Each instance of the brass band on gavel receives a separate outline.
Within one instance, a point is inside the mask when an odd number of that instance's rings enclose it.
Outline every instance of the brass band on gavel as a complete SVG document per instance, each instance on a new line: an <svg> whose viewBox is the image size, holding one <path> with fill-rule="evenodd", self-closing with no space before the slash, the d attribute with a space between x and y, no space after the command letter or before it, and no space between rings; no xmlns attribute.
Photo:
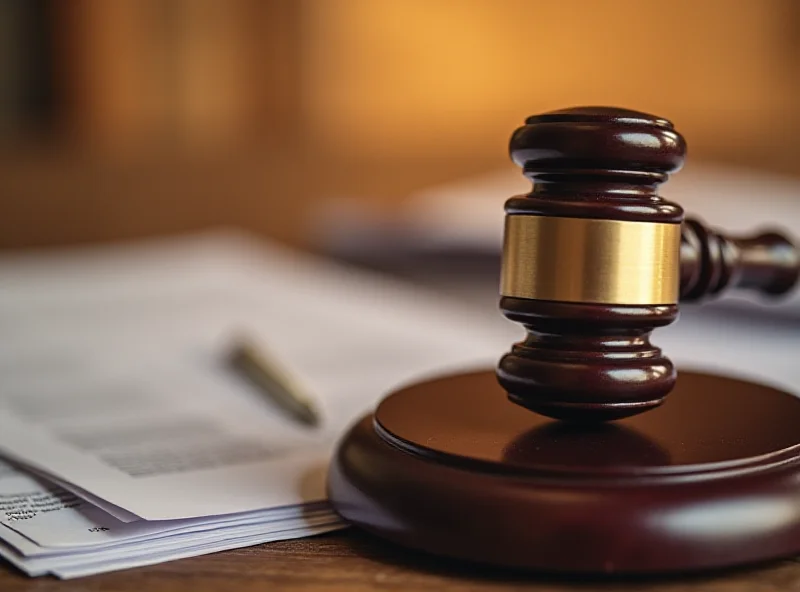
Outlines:
<svg viewBox="0 0 800 592"><path fill-rule="evenodd" d="M677 304L679 296L681 224L523 215L508 215L506 219L501 284L501 296L564 302L633 305Z"/></svg>

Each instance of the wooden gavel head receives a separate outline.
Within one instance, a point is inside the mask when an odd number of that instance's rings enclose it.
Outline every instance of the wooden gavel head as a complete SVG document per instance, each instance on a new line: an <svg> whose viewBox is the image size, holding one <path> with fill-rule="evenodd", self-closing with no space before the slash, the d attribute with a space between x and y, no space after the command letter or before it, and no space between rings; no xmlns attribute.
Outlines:
<svg viewBox="0 0 800 592"><path fill-rule="evenodd" d="M512 401L543 415L571 421L608 421L634 415L660 405L675 383L676 371L670 360L649 341L652 330L677 320L679 300L696 300L736 287L755 289L768 294L783 294L797 282L800 264L797 251L785 237L773 232L749 238L729 238L712 231L696 220L684 221L683 208L658 196L659 185L682 166L687 148L684 139L667 120L641 112L605 107L580 107L531 116L511 137L509 154L534 184L531 193L507 200L500 308L506 317L525 326L528 336L500 360L496 376Z"/></svg>

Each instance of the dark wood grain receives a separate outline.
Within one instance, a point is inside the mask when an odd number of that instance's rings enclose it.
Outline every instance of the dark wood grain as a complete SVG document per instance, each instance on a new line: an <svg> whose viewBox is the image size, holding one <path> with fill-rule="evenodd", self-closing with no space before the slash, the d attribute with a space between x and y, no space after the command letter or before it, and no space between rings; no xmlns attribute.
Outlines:
<svg viewBox="0 0 800 592"><path fill-rule="evenodd" d="M800 401L792 395L754 383L698 373L682 372L673 392L662 407L610 424L578 425L555 421L508 403L491 370L440 377L399 389L381 402L375 413L352 428L340 445L329 472L329 498L337 512L354 525L410 548L481 563L546 573L625 574L682 573L758 562L800 553L800 518L795 510L800 502Z"/></svg>
<svg viewBox="0 0 800 592"><path fill-rule="evenodd" d="M746 289L772 296L779 296L793 289L797 284L800 273L800 251L786 236L777 232L765 232L749 237L732 237L711 229L698 220L693 218L685 220L682 227L680 269L682 302L697 301L719 295L730 289Z"/></svg>
<svg viewBox="0 0 800 592"><path fill-rule="evenodd" d="M775 562L756 568L728 571L694 577L604 581L580 579L546 578L473 566L414 553L352 530L303 540L275 543L114 573L67 581L44 578L30 579L0 562L0 591L12 592L254 592L279 590L289 592L359 592L376 590L458 592L495 592L521 590L532 592L796 592L800 590L800 562L796 560Z"/></svg>
<svg viewBox="0 0 800 592"><path fill-rule="evenodd" d="M499 307L506 317L524 325L528 336L501 359L496 374L511 400L535 412L560 419L588 421L614 420L658 407L674 385L676 373L672 363L648 339L654 328L671 324L678 316L677 305L606 305L503 297ZM527 215L675 224L682 223L683 208L658 196L658 186L683 165L686 149L685 141L668 120L646 113L606 107L577 107L532 116L512 134L509 147L510 157L534 184L530 194L509 198L505 206L507 216Z"/></svg>
<svg viewBox="0 0 800 592"><path fill-rule="evenodd" d="M507 216L563 217L663 224L681 224L680 270L681 300L700 300L738 287L773 295L785 293L796 285L800 274L800 253L786 237L773 232L745 238L728 237L693 219L683 222L683 208L658 196L658 187L683 166L687 143L669 120L643 112L607 107L577 107L531 116L511 137L509 149L511 158L534 184L530 193L510 198L505 206ZM616 420L659 407L675 384L676 372L669 358L650 342L651 331L676 321L679 309L674 300L660 304L605 304L571 301L557 302L514 295L502 297L499 308L508 319L523 324L528 335L498 362L497 377L512 401L535 412L558 419L585 422ZM560 265L569 266L576 262L557 259Z"/></svg>
<svg viewBox="0 0 800 592"><path fill-rule="evenodd" d="M610 305L557 302L507 297L501 297L500 308L506 317L525 326L526 337L501 358L497 367L497 378L508 394L510 400L537 413L560 419L602 421L613 420L650 410L660 405L674 386L677 373L673 364L650 340L650 334L655 328L671 324L678 316L678 305Z"/></svg>
<svg viewBox="0 0 800 592"><path fill-rule="evenodd" d="M529 117L525 125L517 129L510 139L509 150L511 158L533 183L531 192L523 196L513 197L506 202L506 212L511 215L537 215L679 224L683 218L682 207L657 195L659 186L682 167L686 151L686 142L668 120L642 112L606 107L577 107Z"/></svg>

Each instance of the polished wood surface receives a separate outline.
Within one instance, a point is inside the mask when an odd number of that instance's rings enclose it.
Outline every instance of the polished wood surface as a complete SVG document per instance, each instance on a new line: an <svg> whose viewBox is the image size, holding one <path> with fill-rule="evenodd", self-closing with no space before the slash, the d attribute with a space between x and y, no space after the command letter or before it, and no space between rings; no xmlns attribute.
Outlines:
<svg viewBox="0 0 800 592"><path fill-rule="evenodd" d="M691 218L683 222L680 251L681 302L697 301L718 295L729 289L747 289L771 296L781 296L796 287L800 273L800 250L783 234L776 232L765 232L749 237L732 237L711 229L698 220Z"/></svg>
<svg viewBox="0 0 800 592"><path fill-rule="evenodd" d="M255 592L279 590L289 592L364 592L373 590L459 592L497 592L523 590L533 592L793 592L800 590L800 560L775 561L758 567L681 578L595 581L578 578L546 578L476 566L415 553L351 529L347 531L303 540L274 543L126 571L67 581L44 578L32 579L20 574L0 562L0 591L10 592Z"/></svg>
<svg viewBox="0 0 800 592"><path fill-rule="evenodd" d="M678 305L613 305L569 303L502 297L499 305L506 318L524 325L527 333L523 340L513 345L511 351L502 357L497 368L497 376L512 401L537 413L560 419L602 421L619 419L658 407L674 386L677 372L671 360L649 341L652 330L672 323L678 316Z"/></svg>
<svg viewBox="0 0 800 592"><path fill-rule="evenodd" d="M648 340L652 330L673 322L678 316L677 302L610 304L540 300L504 295L499 306L506 317L525 326L528 336L501 359L496 374L511 400L535 412L561 419L602 421L618 419L657 407L674 386L675 366ZM687 144L669 121L646 113L608 107L577 107L531 116L511 136L509 150L511 158L534 184L530 193L510 198L505 204L506 216L547 216L676 225L683 220L683 208L658 196L658 186L683 165ZM559 264L567 267L578 262L562 260ZM611 268L597 277L611 276ZM603 248L586 243L583 248Z"/></svg>
<svg viewBox="0 0 800 592"><path fill-rule="evenodd" d="M533 183L532 192L512 198L506 202L506 213L511 214L588 218L659 223L681 223L684 209L658 195L659 186L683 166L687 143L668 120L642 112L609 107L576 107L535 115L526 119L525 125L514 131L509 142L510 157Z"/></svg>
<svg viewBox="0 0 800 592"><path fill-rule="evenodd" d="M459 459L464 467L514 474L533 472L570 476L612 476L617 477L701 474L718 470L766 465L775 460L769 456L789 451L790 457L800 459L800 400L774 388L735 379L691 372L680 372L672 398L659 409L612 423L588 426L555 421L543 416L527 413L506 401L490 371L444 377L407 387L384 399L375 410L375 420L382 433L397 446L436 461L452 463Z"/></svg>
<svg viewBox="0 0 800 592"><path fill-rule="evenodd" d="M691 218L684 223L682 207L659 196L659 186L683 166L687 143L669 120L642 112L609 107L575 107L532 116L512 134L509 149L511 158L534 184L530 193L510 198L505 205L507 218L503 278L513 270L517 286L549 281L552 285L534 287L544 295L503 292L499 307L506 317L523 325L528 335L498 362L497 377L512 401L537 413L562 420L609 421L645 412L660 406L675 384L676 374L673 364L650 340L652 330L672 323L678 316L676 285L671 298L663 296L669 291L642 290L680 281L680 300L699 300L739 287L779 296L796 286L800 272L800 253L788 239L774 232L746 238L728 237ZM673 228L680 223L680 260L666 264L672 246L648 243L638 236L629 241L611 241L597 230L583 234L563 231L536 234L541 243L534 249L524 241L510 241L511 219L533 217L554 220L584 218L604 224L636 223ZM538 259L521 261L521 250L541 254ZM591 298L574 298L575 294L595 295ZM653 299L654 292L665 299ZM641 277L649 273L659 277Z"/></svg>
<svg viewBox="0 0 800 592"><path fill-rule="evenodd" d="M395 391L349 432L341 444L329 472L329 499L346 520L368 531L411 548L475 562L549 573L627 574L684 572L746 564L800 553L800 398L750 382L691 372L681 373L671 396L658 409L610 424L580 425L554 421L509 403L492 370L436 378Z"/></svg>

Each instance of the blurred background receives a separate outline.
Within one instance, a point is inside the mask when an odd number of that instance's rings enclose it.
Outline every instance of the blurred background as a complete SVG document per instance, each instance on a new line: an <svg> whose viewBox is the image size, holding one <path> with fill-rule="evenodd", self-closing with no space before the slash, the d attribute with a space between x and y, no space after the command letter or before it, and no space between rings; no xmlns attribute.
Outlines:
<svg viewBox="0 0 800 592"><path fill-rule="evenodd" d="M0 9L0 244L4 248L84 243L173 233L219 225L240 226L299 247L316 247L330 199L347 197L350 214L391 217L414 194L425 187L492 171L510 170L506 152L508 135L529 113L581 104L612 104L652 112L673 119L689 141L691 162L716 162L792 175L800 174L796 147L800 124L800 3L785 0L289 0L3 0Z"/></svg>
<svg viewBox="0 0 800 592"><path fill-rule="evenodd" d="M497 308L504 201L529 187L506 153L511 133L531 114L578 105L612 105L670 118L689 143L688 165L660 191L714 225L737 232L778 224L800 238L800 0L0 0L0 411L0 417L21 423L13 430L0 430L0 452L21 460L40 447L22 439L12 448L8 433L53 435L66 449L82 441L113 452L177 467L207 453L194 442L215 443L217 421L230 421L230 434L269 436L268 451L285 450L289 442L330 441L397 384L453 369L492 365L524 331L504 319ZM800 389L800 290L777 306L748 295L694 308L681 305L681 322L657 331L654 340L679 366L750 378L797 393ZM301 433L242 379L229 362L242 340L274 355L321 406L322 431ZM84 468L64 478L81 490L103 497L81 482ZM185 404L187 419L172 436L171 420ZM227 448L207 449L214 462L227 462ZM265 409L283 422L264 429ZM381 273L357 273L344 260ZM225 411L206 422L204 409Z"/></svg>

